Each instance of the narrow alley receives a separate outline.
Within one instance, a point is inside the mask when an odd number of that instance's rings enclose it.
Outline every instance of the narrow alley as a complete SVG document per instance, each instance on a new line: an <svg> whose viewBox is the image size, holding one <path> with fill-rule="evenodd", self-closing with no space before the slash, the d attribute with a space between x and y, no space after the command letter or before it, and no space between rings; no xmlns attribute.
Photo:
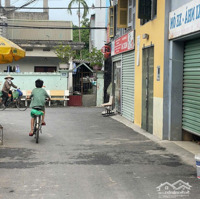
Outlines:
<svg viewBox="0 0 200 199"><path fill-rule="evenodd" d="M110 117L102 117L100 108L47 108L46 121L47 125L43 127L43 132L40 137L39 144L36 144L34 138L28 136L30 128L30 110L28 109L24 112L6 109L0 116L1 123L4 127L4 145L0 147L0 199L25 199L29 198L52 199L62 199L66 198L75 199L142 199L171 198L190 198L195 199L199 198L200 190L200 182L196 177L196 168L183 162L180 157L168 151L165 147L134 131L130 128ZM162 186L168 185L171 190L177 183L180 187L187 184L186 190L175 194L165 195L161 190ZM184 149L180 149L184 154Z"/></svg>

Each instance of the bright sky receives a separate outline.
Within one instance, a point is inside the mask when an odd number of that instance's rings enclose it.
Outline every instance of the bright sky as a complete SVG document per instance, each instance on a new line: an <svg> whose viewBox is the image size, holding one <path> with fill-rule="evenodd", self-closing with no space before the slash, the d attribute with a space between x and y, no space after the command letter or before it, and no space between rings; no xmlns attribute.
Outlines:
<svg viewBox="0 0 200 199"><path fill-rule="evenodd" d="M67 10L60 9L58 10L51 10L50 8L49 12L50 20L62 20L73 21L74 24L78 25L78 21L77 10L72 10L72 14L71 16ZM68 5L71 0L49 0L48 3L49 7L68 7ZM18 7L23 5L28 2L30 1L28 0L10 0L11 4L11 6L15 6ZM43 7L43 0L35 0L37 1L29 5L29 7ZM91 7L94 2L94 0L86 0L86 4L87 3L89 7ZM39 11L41 12L43 10L30 10L27 9L22 11ZM90 17L90 16L94 11L91 9L90 9L90 13L88 16L89 19ZM4 4L5 0L1 0L2 4L2 6L6 5ZM77 4L74 4L73 7L77 7Z"/></svg>

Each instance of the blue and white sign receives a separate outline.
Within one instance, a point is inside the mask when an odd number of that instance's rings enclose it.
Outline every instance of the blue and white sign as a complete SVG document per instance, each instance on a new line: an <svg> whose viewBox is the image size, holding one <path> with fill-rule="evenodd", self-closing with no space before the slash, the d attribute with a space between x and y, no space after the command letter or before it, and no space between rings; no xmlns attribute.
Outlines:
<svg viewBox="0 0 200 199"><path fill-rule="evenodd" d="M194 0L187 4L174 11L170 12L169 17L169 39L177 38L178 37L191 33L198 31L200 31L200 0Z"/></svg>

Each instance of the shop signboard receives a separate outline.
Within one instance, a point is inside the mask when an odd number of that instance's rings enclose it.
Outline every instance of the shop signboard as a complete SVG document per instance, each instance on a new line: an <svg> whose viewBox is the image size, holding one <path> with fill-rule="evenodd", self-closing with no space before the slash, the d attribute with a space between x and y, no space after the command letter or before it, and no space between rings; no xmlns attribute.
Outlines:
<svg viewBox="0 0 200 199"><path fill-rule="evenodd" d="M188 3L177 9L176 10L169 13L169 39L173 39L181 36L196 32L200 30L200 0L194 0L189 3Z"/></svg>
<svg viewBox="0 0 200 199"><path fill-rule="evenodd" d="M112 42L112 46L111 55L113 56L127 51L132 50L135 48L134 41L134 31L132 31L126 34L121 37L120 37Z"/></svg>

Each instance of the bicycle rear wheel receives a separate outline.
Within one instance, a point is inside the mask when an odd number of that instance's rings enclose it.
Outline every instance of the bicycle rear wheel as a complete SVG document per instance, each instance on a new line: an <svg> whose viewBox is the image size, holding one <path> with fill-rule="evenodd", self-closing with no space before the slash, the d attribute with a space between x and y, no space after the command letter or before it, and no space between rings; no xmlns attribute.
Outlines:
<svg viewBox="0 0 200 199"><path fill-rule="evenodd" d="M4 99L0 98L0 111L1 111L5 110L6 106L4 105L3 100Z"/></svg>
<svg viewBox="0 0 200 199"><path fill-rule="evenodd" d="M27 104L26 106L25 100L21 100L21 98L17 99L16 103L17 109L21 111L25 111L27 108Z"/></svg>

